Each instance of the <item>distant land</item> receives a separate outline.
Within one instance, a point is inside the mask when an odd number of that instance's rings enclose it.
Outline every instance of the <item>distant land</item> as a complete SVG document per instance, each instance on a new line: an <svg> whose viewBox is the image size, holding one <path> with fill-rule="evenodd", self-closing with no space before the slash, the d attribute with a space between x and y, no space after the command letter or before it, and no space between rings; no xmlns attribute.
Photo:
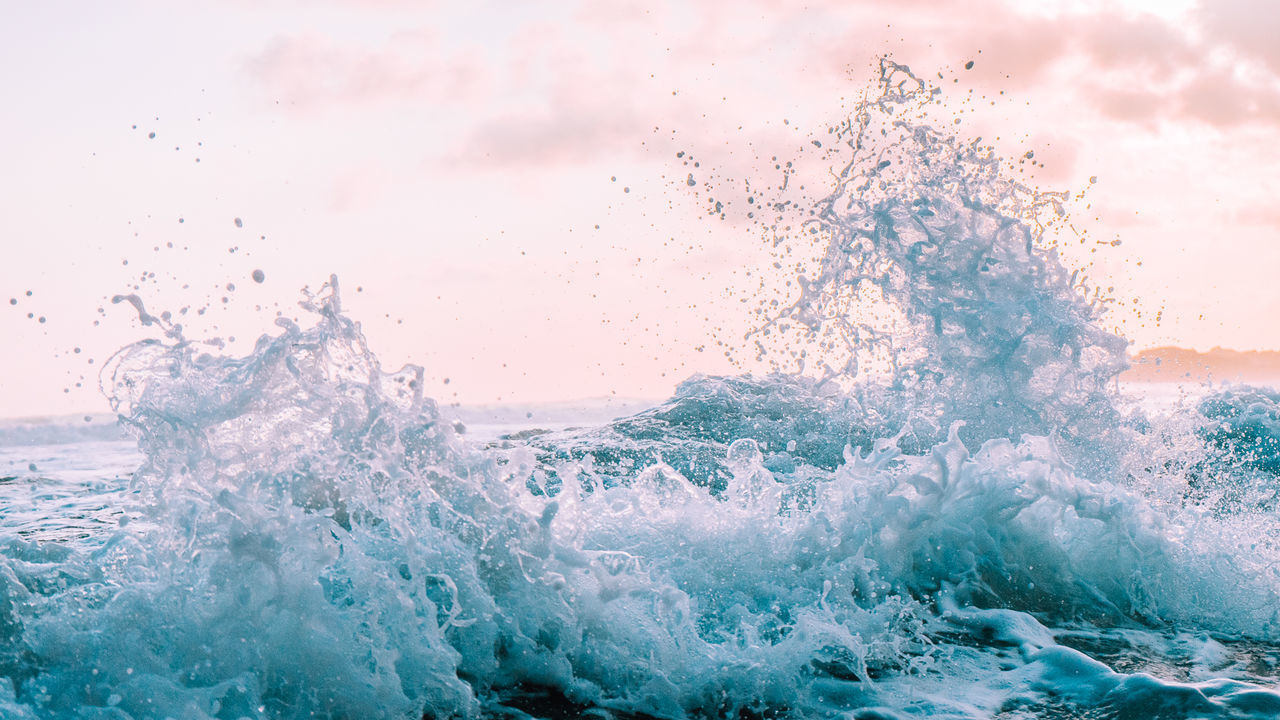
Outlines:
<svg viewBox="0 0 1280 720"><path fill-rule="evenodd" d="M1206 380L1244 382L1263 382L1280 380L1280 351L1240 351L1216 347L1206 352L1171 346L1164 346L1144 350L1131 357L1131 368L1119 376L1121 381L1138 382L1201 382Z"/></svg>

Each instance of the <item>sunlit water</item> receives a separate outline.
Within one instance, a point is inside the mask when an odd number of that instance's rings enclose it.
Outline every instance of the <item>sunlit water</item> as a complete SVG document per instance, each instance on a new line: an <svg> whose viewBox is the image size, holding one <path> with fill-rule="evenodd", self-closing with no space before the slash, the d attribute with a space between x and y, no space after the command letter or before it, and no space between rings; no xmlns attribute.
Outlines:
<svg viewBox="0 0 1280 720"><path fill-rule="evenodd" d="M1245 387L1196 389L1191 396L1116 385L1127 344L1102 326L1103 301L1067 270L1043 231L1065 201L1007 180L999 157L930 126L915 113L935 92L905 69L886 62L880 93L836 134L850 154L831 194L803 214L777 246L816 249L787 300L765 311L752 343L774 374L688 378L669 400L607 420L584 415L473 422L423 396L420 368L384 371L341 306L337 279L305 297L309 323L283 321L244 358L214 354L129 299L165 337L127 346L108 363L102 380L121 427L91 422L0 428L0 715L7 718L725 717L1223 718L1280 716L1280 477L1280 393Z"/></svg>

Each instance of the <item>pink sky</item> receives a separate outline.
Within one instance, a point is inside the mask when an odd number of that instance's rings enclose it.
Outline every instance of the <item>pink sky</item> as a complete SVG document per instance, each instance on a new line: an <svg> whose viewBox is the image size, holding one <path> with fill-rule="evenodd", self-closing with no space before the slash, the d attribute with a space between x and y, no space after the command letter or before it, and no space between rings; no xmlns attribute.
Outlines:
<svg viewBox="0 0 1280 720"><path fill-rule="evenodd" d="M767 256L755 229L703 217L675 151L690 151L724 182L767 181L772 156L787 157L843 114L872 81L875 59L884 53L942 81L963 133L993 139L1010 157L1036 151L1038 186L1076 191L1099 179L1075 220L1093 239L1122 239L1121 247L1091 244L1076 258L1126 306L1112 317L1137 347L1170 344L1280 349L1273 319L1280 310L1280 204L1280 5L1266 1L1079 3L926 2L482 3L349 2L119 3L40 2L9 12L0 31L0 73L7 106L0 114L0 243L0 332L9 346L0 367L0 417L103 410L96 369L120 345L152 334L107 297L136 288L153 312L182 310L191 336L236 336L232 348L243 353L280 308L293 315L299 289L339 273L350 310L387 366L423 364L440 400L472 403L618 395L660 397L694 371L724 372L725 362L706 346L711 329L746 327L733 289Z"/></svg>

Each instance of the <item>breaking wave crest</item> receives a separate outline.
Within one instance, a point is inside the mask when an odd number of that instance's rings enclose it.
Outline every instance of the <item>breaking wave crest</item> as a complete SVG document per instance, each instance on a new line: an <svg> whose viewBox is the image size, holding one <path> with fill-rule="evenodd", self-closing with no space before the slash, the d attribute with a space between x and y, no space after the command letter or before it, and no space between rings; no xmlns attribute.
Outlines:
<svg viewBox="0 0 1280 720"><path fill-rule="evenodd" d="M1123 405L1113 389L1126 342L1100 327L1101 299L1087 296L1043 235L1063 201L1006 180L995 154L910 118L936 92L904 67L885 62L880 93L840 132L852 154L834 189L789 243L819 243L821 261L798 276L799 296L755 331L761 347L798 373L688 379L665 404L599 427L515 434L483 443L423 393L421 368L384 371L341 306L337 278L303 300L312 321L306 328L284 320L244 358L207 353L177 333L124 348L103 371L104 388L143 454L117 528L75 544L6 539L0 553L0 709L6 717L207 718L578 716L732 717L1057 717L1065 713L1140 717L1275 717L1280 707L1273 685L1280 654L1277 524L1265 488L1276 487L1276 396L1265 390L1218 394L1176 418L1147 418Z"/></svg>

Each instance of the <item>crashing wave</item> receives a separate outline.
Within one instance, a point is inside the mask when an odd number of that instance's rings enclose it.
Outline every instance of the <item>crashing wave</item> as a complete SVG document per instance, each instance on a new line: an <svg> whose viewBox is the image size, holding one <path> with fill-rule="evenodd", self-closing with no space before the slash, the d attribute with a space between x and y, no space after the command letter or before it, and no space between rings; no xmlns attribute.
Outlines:
<svg viewBox="0 0 1280 720"><path fill-rule="evenodd" d="M1134 478L1133 454L1159 444L1150 424L1126 420L1108 386L1122 365L1124 342L1098 326L1099 313L1044 239L1038 216L1057 201L1003 179L997 157L903 116L934 92L901 65L884 64L881 97L865 104L848 134L853 158L801 237L823 243L822 263L803 277L802 296L758 332L814 349L819 376L694 377L666 404L601 427L472 442L423 391L421 368L384 371L340 305L336 278L303 303L315 320L309 328L285 321L243 358L208 353L176 332L122 349L103 373L110 398L144 453L120 527L80 543L34 543L8 538L0 551L0 708L7 717L214 718L566 716L744 717L990 717L1095 712L1130 718L1155 708L1169 717L1268 717L1280 712L1280 697L1251 672L1280 647L1280 587L1275 520L1153 500ZM1235 396L1208 401L1202 437L1263 472L1275 397L1245 403ZM891 328L858 315L863 301L892 307ZM876 356L891 362L888 380L858 374L859 363Z"/></svg>

